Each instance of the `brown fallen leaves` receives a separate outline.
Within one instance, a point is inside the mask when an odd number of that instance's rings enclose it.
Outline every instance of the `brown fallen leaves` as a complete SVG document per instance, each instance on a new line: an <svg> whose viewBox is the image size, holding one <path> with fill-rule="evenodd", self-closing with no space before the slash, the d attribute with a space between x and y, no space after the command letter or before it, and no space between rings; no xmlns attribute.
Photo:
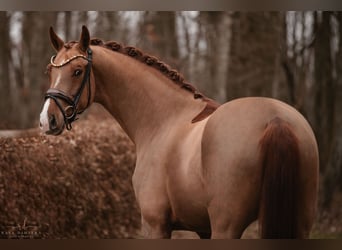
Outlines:
<svg viewBox="0 0 342 250"><path fill-rule="evenodd" d="M57 137L38 134L11 138L0 138L0 238L129 238L134 237L139 233L140 219L131 182L135 161L134 146L114 120L106 115L93 115L89 114L76 122L72 131L65 131L62 135Z"/></svg>

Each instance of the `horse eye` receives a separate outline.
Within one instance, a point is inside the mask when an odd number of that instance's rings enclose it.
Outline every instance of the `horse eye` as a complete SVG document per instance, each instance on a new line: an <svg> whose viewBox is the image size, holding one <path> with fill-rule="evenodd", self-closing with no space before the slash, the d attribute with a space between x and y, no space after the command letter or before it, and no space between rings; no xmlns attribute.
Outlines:
<svg viewBox="0 0 342 250"><path fill-rule="evenodd" d="M74 71L73 75L76 76L80 76L82 74L82 70L78 69Z"/></svg>

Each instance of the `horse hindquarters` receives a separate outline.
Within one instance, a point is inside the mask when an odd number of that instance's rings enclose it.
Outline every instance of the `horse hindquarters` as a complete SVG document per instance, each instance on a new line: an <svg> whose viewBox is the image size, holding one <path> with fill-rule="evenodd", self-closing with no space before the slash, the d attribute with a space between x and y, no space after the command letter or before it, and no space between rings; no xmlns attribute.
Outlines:
<svg viewBox="0 0 342 250"><path fill-rule="evenodd" d="M276 117L268 124L260 141L261 157L261 162L263 166L263 182L261 192L261 198L259 210L259 224L261 228L261 238L298 238L301 234L298 230L298 196L299 180L300 154L298 140L292 131L288 123Z"/></svg>

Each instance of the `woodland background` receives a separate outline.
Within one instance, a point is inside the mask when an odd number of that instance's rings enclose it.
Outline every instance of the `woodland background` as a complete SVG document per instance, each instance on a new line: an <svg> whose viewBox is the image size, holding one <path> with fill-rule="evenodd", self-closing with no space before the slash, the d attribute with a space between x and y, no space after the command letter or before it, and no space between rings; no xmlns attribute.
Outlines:
<svg viewBox="0 0 342 250"><path fill-rule="evenodd" d="M108 40L115 40L127 45L132 45L160 58L181 72L188 80L208 96L222 103L237 98L247 96L263 96L272 97L282 100L298 109L308 120L313 127L319 146L321 183L320 187L319 216L324 217L334 203L334 218L329 219L342 226L342 207L336 207L336 197L341 197L342 187L342 93L342 12L306 11L302 12L121 12L73 11L75 12L0 12L0 127L3 131L13 129L29 129L37 127L39 115L45 92L49 85L47 78L44 74L46 66L54 52L50 45L48 34L49 27L53 26L59 35L65 40L78 40L81 25L87 24L92 36ZM7 138L0 141L1 158L0 169L9 173L0 175L4 183L4 176L10 177L17 174L9 166L15 161L33 168L36 166L12 157L12 146L25 155L18 148L24 145L34 145L43 140L53 143L53 139L40 135L28 141ZM72 138L77 135L81 146L89 137L77 134L69 134ZM79 237L78 233L65 235L61 233L57 237ZM0 191L6 192L6 187L0 182ZM130 167L130 172L135 162L128 160ZM3 197L2 203L10 202ZM98 237L107 237L99 232ZM114 237L127 234L108 235ZM30 151L32 158L36 151ZM0 222L7 218L2 215ZM101 164L111 164L111 160ZM61 180L60 185L66 184ZM128 151L132 151L131 144Z"/></svg>

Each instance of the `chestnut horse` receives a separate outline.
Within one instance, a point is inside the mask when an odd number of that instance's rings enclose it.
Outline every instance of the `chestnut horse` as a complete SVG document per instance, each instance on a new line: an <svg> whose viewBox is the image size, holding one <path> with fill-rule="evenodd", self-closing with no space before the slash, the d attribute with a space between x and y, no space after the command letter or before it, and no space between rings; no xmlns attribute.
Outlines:
<svg viewBox="0 0 342 250"><path fill-rule="evenodd" d="M136 148L137 158L133 179L133 184L136 198L141 211L142 231L146 238L170 238L173 230L188 230L196 232L201 238L240 238L243 232L252 221L259 220L261 238L308 238L315 216L318 188L318 153L316 141L312 129L303 116L293 108L282 102L268 98L255 97L238 99L220 105L201 94L181 77L179 73L154 57L148 55L133 47L125 47L115 42L104 42L98 39L90 39L88 29L83 25L80 40L66 43L50 28L50 39L58 55L53 56L47 70L51 86L45 95L46 100L40 115L40 127L47 134L60 135L66 127L70 131L72 123L81 112L94 102L100 103L111 113L134 143Z"/></svg>

